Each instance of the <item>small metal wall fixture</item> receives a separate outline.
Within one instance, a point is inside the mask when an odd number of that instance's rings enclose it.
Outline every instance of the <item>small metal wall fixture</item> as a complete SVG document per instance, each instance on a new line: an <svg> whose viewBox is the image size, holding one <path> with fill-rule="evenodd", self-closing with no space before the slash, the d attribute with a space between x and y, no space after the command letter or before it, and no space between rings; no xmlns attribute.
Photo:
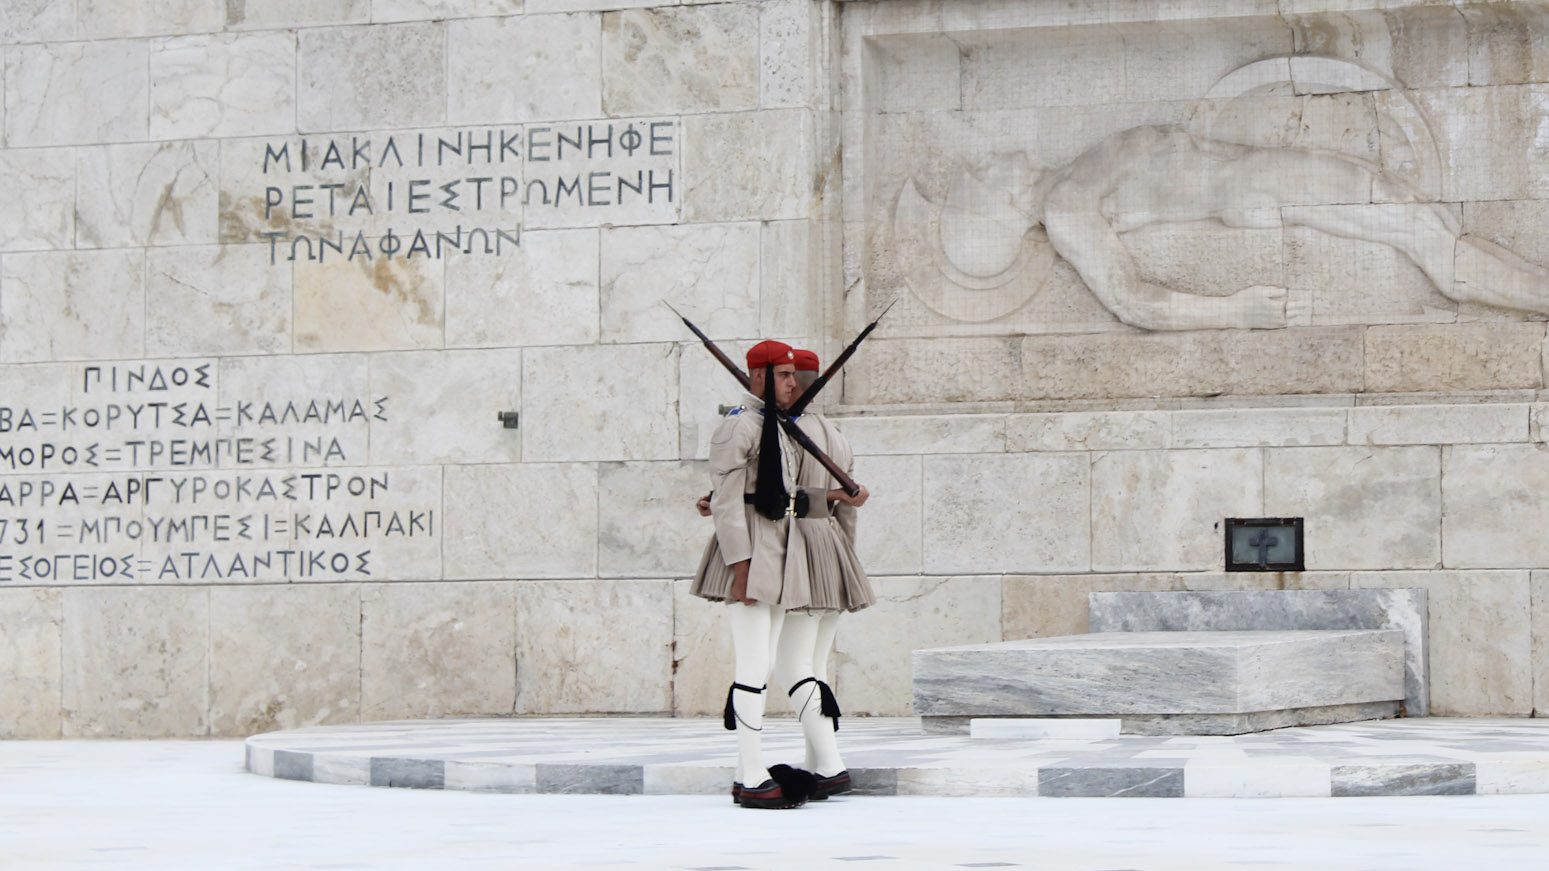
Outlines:
<svg viewBox="0 0 1549 871"><path fill-rule="evenodd" d="M517 429L519 424L519 413L515 411L503 411L498 413L497 418L505 429Z"/></svg>
<svg viewBox="0 0 1549 871"><path fill-rule="evenodd" d="M1299 572L1305 570L1303 517L1283 517L1279 518L1225 518L1225 570L1229 572Z"/></svg>

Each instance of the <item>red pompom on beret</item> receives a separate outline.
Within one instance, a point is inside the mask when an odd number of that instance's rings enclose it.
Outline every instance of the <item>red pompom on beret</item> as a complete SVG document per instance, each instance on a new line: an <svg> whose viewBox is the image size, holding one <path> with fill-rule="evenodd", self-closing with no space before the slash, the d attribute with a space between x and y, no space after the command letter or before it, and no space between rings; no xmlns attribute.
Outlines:
<svg viewBox="0 0 1549 871"><path fill-rule="evenodd" d="M795 353L789 345L777 341L767 340L759 343L750 348L747 353L747 361L750 371L770 365L792 364L795 360Z"/></svg>
<svg viewBox="0 0 1549 871"><path fill-rule="evenodd" d="M797 371L805 371L816 372L820 371L820 362L818 357L815 352L804 349L793 349L795 367Z"/></svg>

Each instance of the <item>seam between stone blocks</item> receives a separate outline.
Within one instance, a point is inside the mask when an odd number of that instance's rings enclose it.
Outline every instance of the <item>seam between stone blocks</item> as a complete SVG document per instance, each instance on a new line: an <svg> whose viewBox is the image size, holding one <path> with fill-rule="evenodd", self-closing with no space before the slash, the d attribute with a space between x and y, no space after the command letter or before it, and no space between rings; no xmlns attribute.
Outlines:
<svg viewBox="0 0 1549 871"><path fill-rule="evenodd" d="M204 687L204 708L205 714L204 735L209 736L215 733L212 708L213 619L213 610L212 606L213 586L206 586L204 600L206 639L206 661Z"/></svg>

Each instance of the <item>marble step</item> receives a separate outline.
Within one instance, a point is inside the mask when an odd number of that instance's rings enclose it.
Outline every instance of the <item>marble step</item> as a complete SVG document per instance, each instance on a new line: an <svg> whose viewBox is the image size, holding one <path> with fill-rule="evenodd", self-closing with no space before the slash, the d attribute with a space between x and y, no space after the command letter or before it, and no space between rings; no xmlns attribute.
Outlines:
<svg viewBox="0 0 1549 871"><path fill-rule="evenodd" d="M1081 718L1033 718L1007 717L1003 718L970 718L968 734L971 738L990 740L1102 739L1118 737L1121 733L1121 720L1114 718L1103 719Z"/></svg>
<svg viewBox="0 0 1549 871"><path fill-rule="evenodd" d="M1105 632L1351 629L1398 629L1405 635L1405 682L1404 713L1409 716L1429 715L1428 654L1428 612L1427 591L1418 587L1388 589L1239 591L1105 592L1089 594L1089 623L1091 632Z"/></svg>
<svg viewBox="0 0 1549 871"><path fill-rule="evenodd" d="M914 706L929 732L968 732L970 719L992 717L1041 717L1118 718L1125 734L1234 734L1293 725L1350 721L1395 716L1404 692L1404 634L1397 630L1286 630L1278 631L1206 631L1098 633L914 651Z"/></svg>

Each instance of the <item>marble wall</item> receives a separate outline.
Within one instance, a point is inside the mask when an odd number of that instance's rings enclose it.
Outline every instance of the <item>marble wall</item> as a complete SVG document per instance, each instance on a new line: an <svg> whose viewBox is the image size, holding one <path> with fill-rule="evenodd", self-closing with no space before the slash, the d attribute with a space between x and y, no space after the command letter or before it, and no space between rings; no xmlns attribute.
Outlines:
<svg viewBox="0 0 1549 871"><path fill-rule="evenodd" d="M0 737L232 735L327 722L464 714L717 713L724 698L729 650L719 609L686 594L710 525L693 513L718 404L736 401L734 385L657 302L666 298L735 351L766 335L833 353L895 293L901 302L825 402L857 446L857 476L874 490L859 542L880 598L841 632L833 678L848 713L907 714L911 649L1084 631L1088 591L1425 586L1431 597L1435 712L1526 715L1549 706L1549 541L1535 521L1548 477L1544 316L1462 299L1403 253L1438 251L1436 237L1392 239L1394 205L1483 244L1428 264L1434 272L1549 263L1537 129L1549 19L1535 4L1111 2L496 0L20 0L0 13ZM1225 143L1266 149L1339 148L1427 196L1281 204L1279 227L1146 223L1126 237L1154 284L1216 298L1246 287L1281 287L1294 324L1193 330L1111 309L1027 215L1028 171L1066 167L1108 134L1197 117ZM1286 576L1222 574L1218 522L1236 514L1305 514L1309 572ZM1311 231L1304 210L1359 206L1356 236ZM933 233L899 248L892 231L923 214Z"/></svg>

